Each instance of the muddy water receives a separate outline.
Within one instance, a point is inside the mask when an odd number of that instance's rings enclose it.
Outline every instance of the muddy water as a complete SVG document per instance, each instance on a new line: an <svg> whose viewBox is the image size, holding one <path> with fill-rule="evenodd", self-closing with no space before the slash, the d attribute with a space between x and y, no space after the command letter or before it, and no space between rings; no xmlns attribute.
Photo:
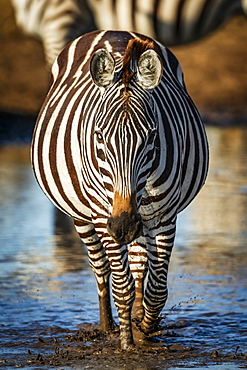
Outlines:
<svg viewBox="0 0 247 370"><path fill-rule="evenodd" d="M166 335L164 342L165 346L186 346L213 355L207 366L217 369L234 369L246 365L247 343L247 149L247 128L224 128L207 127L211 155L209 176L205 187L195 201L179 216L176 241L169 270L169 299L163 312ZM57 213L38 187L29 164L29 148L25 146L6 146L0 148L0 343L0 367L25 367L27 354L50 356L55 349L51 346L37 346L45 340L60 340L64 333L74 333L86 323L94 324L98 322L98 304L94 278L87 261L86 251L68 223ZM231 362L224 365L218 363L220 356L225 356ZM159 363L153 368L166 369L168 364ZM195 359L187 362L186 368L195 367ZM127 367L114 364L114 369L122 369ZM76 368L91 368L84 364ZM92 368L99 369L100 365L95 364ZM63 369L71 369L63 365Z"/></svg>

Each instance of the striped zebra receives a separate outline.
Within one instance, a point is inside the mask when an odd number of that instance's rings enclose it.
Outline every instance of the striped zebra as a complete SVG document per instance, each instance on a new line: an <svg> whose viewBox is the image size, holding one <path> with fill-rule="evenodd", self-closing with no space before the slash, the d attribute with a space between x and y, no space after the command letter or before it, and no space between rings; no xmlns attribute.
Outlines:
<svg viewBox="0 0 247 370"><path fill-rule="evenodd" d="M186 91L180 66L173 53L149 37L125 31L96 31L78 38L64 49L52 67L53 83L39 114L32 141L32 163L37 180L46 195L58 208L73 218L76 230L87 247L90 263L96 277L99 299L101 329L107 331L115 327L111 312L109 280L111 274L113 299L117 308L120 326L121 348L126 349L133 345L132 318L136 323L136 333L146 336L153 332L157 318L167 299L167 272L174 241L177 214L191 202L205 182L208 164L208 149L206 135L198 112Z"/></svg>
<svg viewBox="0 0 247 370"><path fill-rule="evenodd" d="M184 44L198 39L213 31L227 19L238 14L247 14L247 0L149 0L143 1L129 0L12 0L18 25L28 34L38 37L42 40L48 65L52 64L55 58L68 42L73 41L76 37L96 29L128 30L147 34L149 36L158 40L166 46L172 46Z"/></svg>

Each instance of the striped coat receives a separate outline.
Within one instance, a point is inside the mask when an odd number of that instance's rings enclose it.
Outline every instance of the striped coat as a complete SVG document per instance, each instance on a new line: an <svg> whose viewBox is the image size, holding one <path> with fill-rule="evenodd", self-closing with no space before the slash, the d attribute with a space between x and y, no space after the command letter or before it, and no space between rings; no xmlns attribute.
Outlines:
<svg viewBox="0 0 247 370"><path fill-rule="evenodd" d="M20 28L27 34L38 37L42 40L48 65L52 64L55 58L65 45L84 33L99 29L110 29L142 32L158 40L166 46L174 46L191 42L205 36L219 27L222 23L235 15L247 13L247 0L148 0L142 1L128 0L16 0L11 0L14 7L16 19Z"/></svg>
<svg viewBox="0 0 247 370"><path fill-rule="evenodd" d="M97 31L78 38L63 50L53 66L53 83L38 117L32 144L32 162L36 177L42 189L55 205L74 219L76 228L82 240L87 245L90 262L96 277L99 297L101 329L108 330L114 327L110 306L109 276L112 275L112 291L119 318L122 348L129 348L133 343L131 316L136 319L136 331L145 337L154 330L156 320L166 301L167 295L167 272L174 240L177 214L191 202L205 182L208 163L208 147L203 125L199 115L185 88L181 68L175 56L167 49L148 37L138 34L120 31ZM147 282L144 288L144 278Z"/></svg>

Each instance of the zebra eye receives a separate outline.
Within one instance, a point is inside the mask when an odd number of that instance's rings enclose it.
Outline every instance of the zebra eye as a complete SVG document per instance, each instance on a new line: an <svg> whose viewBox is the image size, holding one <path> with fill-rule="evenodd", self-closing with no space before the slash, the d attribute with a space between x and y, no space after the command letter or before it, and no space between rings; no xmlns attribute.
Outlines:
<svg viewBox="0 0 247 370"><path fill-rule="evenodd" d="M95 132L97 140L99 143L103 143L104 142L102 133L98 131Z"/></svg>

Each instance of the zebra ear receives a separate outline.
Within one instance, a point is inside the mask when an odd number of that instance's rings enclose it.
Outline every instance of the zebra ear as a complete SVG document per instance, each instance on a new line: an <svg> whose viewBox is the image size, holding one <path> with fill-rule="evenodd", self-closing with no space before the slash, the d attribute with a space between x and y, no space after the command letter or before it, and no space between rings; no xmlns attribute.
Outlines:
<svg viewBox="0 0 247 370"><path fill-rule="evenodd" d="M162 72L163 68L161 60L158 54L152 49L149 49L142 53L138 61L137 66L137 83L143 87L145 89L152 89L156 87L159 83L161 79L162 75Z"/></svg>
<svg viewBox="0 0 247 370"><path fill-rule="evenodd" d="M99 49L94 55L91 60L90 69L91 74L94 81L97 86L101 87L106 88L110 86L114 81L115 62L111 54L105 49Z"/></svg>

